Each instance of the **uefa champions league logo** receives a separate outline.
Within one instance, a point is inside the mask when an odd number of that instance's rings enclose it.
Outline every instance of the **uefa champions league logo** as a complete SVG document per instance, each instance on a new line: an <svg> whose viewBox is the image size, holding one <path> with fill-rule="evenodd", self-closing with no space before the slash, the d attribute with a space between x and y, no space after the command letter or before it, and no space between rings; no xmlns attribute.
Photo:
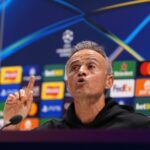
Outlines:
<svg viewBox="0 0 150 150"><path fill-rule="evenodd" d="M63 32L62 37L62 38L64 42L63 48L60 48L56 49L56 53L58 53L60 57L69 57L71 53L72 49L72 47L71 42L72 42L74 38L74 34L73 31L69 30L67 30Z"/></svg>

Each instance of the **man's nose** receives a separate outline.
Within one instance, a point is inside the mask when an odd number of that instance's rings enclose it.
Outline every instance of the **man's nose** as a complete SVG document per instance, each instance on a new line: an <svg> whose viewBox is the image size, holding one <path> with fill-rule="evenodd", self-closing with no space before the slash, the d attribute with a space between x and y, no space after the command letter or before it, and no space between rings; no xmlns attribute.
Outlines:
<svg viewBox="0 0 150 150"><path fill-rule="evenodd" d="M85 66L81 66L79 70L79 71L78 75L81 76L83 75L84 76L88 75L87 74L87 70Z"/></svg>

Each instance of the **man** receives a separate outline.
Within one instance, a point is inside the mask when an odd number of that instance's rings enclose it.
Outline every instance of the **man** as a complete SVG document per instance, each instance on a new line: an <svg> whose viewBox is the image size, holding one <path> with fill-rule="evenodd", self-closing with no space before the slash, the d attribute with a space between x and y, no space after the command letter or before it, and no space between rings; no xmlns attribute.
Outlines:
<svg viewBox="0 0 150 150"><path fill-rule="evenodd" d="M126 106L120 106L114 101L110 98L106 99L105 95L105 91L111 88L113 84L113 79L111 63L109 61L102 47L96 43L91 41L83 41L75 46L71 55L66 65L66 72L67 78L66 82L67 88L71 95L74 99L74 101L69 107L66 114L62 119L58 120L52 119L48 121L38 128L37 130L43 129L60 128L96 128L105 129L128 128L150 128L150 119L142 114L135 113L133 110ZM6 101L4 112L4 119L5 123L12 117L18 114L22 115L25 119L30 109L33 98L33 93L32 89L34 84L34 77L31 77L30 81L26 89L22 89L18 92L9 95ZM18 126L14 125L5 129L18 129Z"/></svg>

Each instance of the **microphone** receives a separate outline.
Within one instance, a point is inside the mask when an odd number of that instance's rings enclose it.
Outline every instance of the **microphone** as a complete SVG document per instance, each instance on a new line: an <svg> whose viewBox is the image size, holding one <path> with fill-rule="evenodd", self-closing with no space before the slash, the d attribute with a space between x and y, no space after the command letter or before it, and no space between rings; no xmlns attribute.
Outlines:
<svg viewBox="0 0 150 150"><path fill-rule="evenodd" d="M13 116L9 121L9 123L5 124L0 130L4 129L4 128L9 126L10 125L15 125L21 122L23 118L21 115L15 115L17 116Z"/></svg>

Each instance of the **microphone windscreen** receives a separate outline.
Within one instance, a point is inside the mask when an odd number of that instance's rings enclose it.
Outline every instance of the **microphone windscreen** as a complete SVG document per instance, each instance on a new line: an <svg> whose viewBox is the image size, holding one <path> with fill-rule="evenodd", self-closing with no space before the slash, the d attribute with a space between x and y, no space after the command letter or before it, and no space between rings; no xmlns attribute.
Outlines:
<svg viewBox="0 0 150 150"><path fill-rule="evenodd" d="M12 125L18 124L18 123L22 121L23 117L21 115L17 115L13 117L9 120Z"/></svg>

